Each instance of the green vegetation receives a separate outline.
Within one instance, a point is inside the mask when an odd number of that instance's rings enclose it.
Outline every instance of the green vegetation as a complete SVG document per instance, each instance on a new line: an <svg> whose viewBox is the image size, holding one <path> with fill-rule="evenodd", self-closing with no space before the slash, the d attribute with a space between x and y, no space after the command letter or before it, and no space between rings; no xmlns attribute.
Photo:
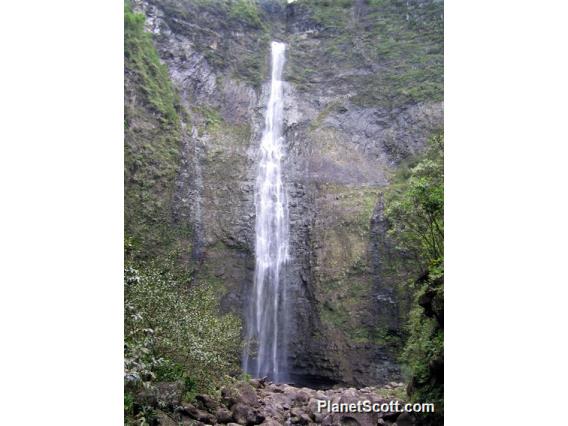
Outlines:
<svg viewBox="0 0 568 426"><path fill-rule="evenodd" d="M267 19L257 0L194 0L185 2L171 1L165 1L159 5L164 13L164 18L169 27L174 31L184 33L187 29L182 22L197 23L192 26L192 43L195 49L204 55L209 65L220 71L226 72L236 79L251 84L256 88L260 87L263 80L266 76L270 37L270 29L266 24ZM239 36L223 37L218 36L227 33L228 29Z"/></svg>
<svg viewBox="0 0 568 426"><path fill-rule="evenodd" d="M250 250L239 243L207 245L207 258L199 267L190 254L194 237L190 222L174 223L172 211L174 187L180 164L180 143L186 140L182 123L189 123L189 117L180 106L166 66L161 63L150 34L144 32L144 17L125 5L125 228L126 240L125 301L125 412L127 420L141 424L152 417L154 405L141 402L140 395L166 383L179 383L185 400L190 400L199 392L213 393L231 377L239 377L240 321L233 315L222 315L218 309L220 297L226 293L228 279L220 273L229 253ZM434 137L426 153L398 172L384 196L388 240L394 242L391 252L381 247L381 286L402 302L388 306L380 318L375 318L370 254L369 239L374 232L375 208L380 197L378 189L328 185L321 189L323 207L334 214L331 224L313 237L322 267L314 270L322 297L321 320L340 337L354 344L381 344L393 354L401 354L410 376L412 399L440 403L444 389L438 377L443 358L443 137ZM298 48L289 50L290 78L302 91L322 82L336 84L347 93L343 99L330 101L311 124L310 132L326 132L326 116L342 110L343 102L396 108L418 102L442 99L442 36L438 5L416 9L398 0L370 0L364 2L321 0L314 1L300 0L297 4L309 10L320 31L317 36L293 35L290 44L298 42ZM216 75L218 87L233 78L258 88L267 74L269 34L260 6L254 0L197 0L193 2L169 2L164 5L164 18L175 32L187 31L178 17L194 23L201 12L211 13L211 26L191 26L193 48L203 53ZM248 146L252 130L249 122L236 122L219 104L224 100L216 98L191 107L191 125L210 136L204 156L204 196L211 200L229 200L232 185L245 157L239 153ZM330 136L318 149L343 164L354 164L347 149ZM214 220L206 231L221 238L224 218ZM398 332L408 304L412 304L406 337ZM405 279L417 270L409 287ZM225 36L229 29L240 36Z"/></svg>
<svg viewBox="0 0 568 426"><path fill-rule="evenodd" d="M218 110L206 105L202 105L204 106L195 107L194 111L200 114L203 118L205 126L208 131L214 131L218 129L221 125L223 123L223 119L220 114Z"/></svg>
<svg viewBox="0 0 568 426"><path fill-rule="evenodd" d="M239 373L240 335L240 320L232 314L221 315L218 311L216 298L211 289L203 285L187 285L187 277L177 274L173 263L158 266L145 264L140 266L128 261L125 270L125 408L127 415L135 415L144 409L144 404L135 403L135 395L142 390L151 390L157 382L179 382L184 390L184 399L192 399L197 392L214 392L228 377Z"/></svg>
<svg viewBox="0 0 568 426"><path fill-rule="evenodd" d="M400 353L401 343L400 334L393 331L398 321L398 313L394 310L378 317L375 314L373 293L375 289L371 276L371 261L369 257L369 243L373 213L378 200L378 189L373 187L365 188L333 184L327 184L321 186L322 194L328 194L320 201L322 210L333 212L334 218L331 225L325 226L319 234L315 237L318 243L317 255L322 267L318 269L316 276L318 284L317 291L320 295L322 303L318 306L321 320L332 332L339 333L352 344L378 344L394 355ZM381 283L389 288L390 283Z"/></svg>
<svg viewBox="0 0 568 426"><path fill-rule="evenodd" d="M255 88L259 88L266 75L268 68L266 57L267 58L269 43L269 39L266 34L263 34L258 41L258 49L254 51L247 50L243 50L240 55L236 58L235 71L234 75L236 78L243 79L252 84Z"/></svg>
<svg viewBox="0 0 568 426"><path fill-rule="evenodd" d="M364 25L369 29L359 44L362 54L381 65L381 70L368 78L363 77L362 81L369 90L360 94L353 100L363 105L371 105L378 102L395 107L408 103L416 103L422 101L441 101L443 96L443 22L441 17L443 13L443 3L432 2L420 7L398 0L382 0L374 3L373 7L366 16Z"/></svg>
<svg viewBox="0 0 568 426"><path fill-rule="evenodd" d="M390 224L389 234L397 243L399 249L413 254L418 259L429 264L436 262L443 257L443 243L444 239L443 220L443 136L436 136L430 139L430 146L424 158L410 170L410 175L402 184L393 186L391 190L385 197L385 216Z"/></svg>
<svg viewBox="0 0 568 426"><path fill-rule="evenodd" d="M255 28L260 28L263 26L263 22L261 18L257 3L253 0L233 0L230 4L229 14L231 18L235 19L243 23L245 23Z"/></svg>
<svg viewBox="0 0 568 426"><path fill-rule="evenodd" d="M151 258L167 254L189 245L191 230L186 224L175 230L171 225L171 214L170 207L175 177L178 169L181 132L177 96L169 78L167 68L160 61L150 35L144 31L144 15L133 12L128 2L124 10L125 33L125 178L125 232L130 248L139 258Z"/></svg>
<svg viewBox="0 0 568 426"><path fill-rule="evenodd" d="M342 29L348 22L349 16L349 12L345 10L351 7L354 1L350 0L309 0L309 5L313 11L313 18L321 24L325 26L326 29L333 30Z"/></svg>
<svg viewBox="0 0 568 426"><path fill-rule="evenodd" d="M405 397L407 396L405 391L403 387L396 387L398 388L391 389L385 388L381 388L377 389L377 394L383 398L391 399L392 398L404 401L408 398Z"/></svg>
<svg viewBox="0 0 568 426"><path fill-rule="evenodd" d="M175 223L172 214L173 193L180 162L180 146L184 131L180 121L188 121L188 116L179 105L177 94L170 80L166 66L161 63L150 34L144 31L144 15L133 12L128 2L125 7L125 261L124 373L125 383L124 407L126 424L146 425L155 421L155 409L166 409L167 402L161 399L160 386L171 384L180 391L183 400L190 400L199 392L213 393L232 376L240 375L240 321L235 315L219 313L219 284L194 277L195 264L191 256L194 229L187 223ZM214 132L225 124L217 110L205 107L199 110L207 129Z"/></svg>
<svg viewBox="0 0 568 426"><path fill-rule="evenodd" d="M178 119L176 110L177 96L171 84L166 66L162 64L152 42L151 34L144 32L144 26L145 18L143 14L133 12L130 4L126 2L124 10L124 35L125 69L134 74L147 100L166 124L175 125Z"/></svg>
<svg viewBox="0 0 568 426"><path fill-rule="evenodd" d="M339 1L323 0L298 0L297 7L305 11L319 31L317 38L320 46L316 55L310 42L298 37L292 39L297 49L290 49L290 65L289 80L294 82L299 89L309 91L314 82L312 69L329 70L323 74L324 79L336 79L339 73L344 75L341 84L345 87L351 86L357 94L350 99L353 103L363 106L379 106L394 108L426 101L442 101L443 94L443 2L430 2L419 6L414 3L400 0L369 0L363 3L346 0ZM366 73L353 73L354 69L368 69Z"/></svg>
<svg viewBox="0 0 568 426"><path fill-rule="evenodd" d="M395 241L401 253L406 253L407 261L416 264L423 274L412 282L410 287L414 294L407 327L408 335L402 358L411 380L408 390L412 400L435 403L438 411L436 416L441 416L443 412L443 282L444 276L443 255L443 135L436 135L430 139L428 149L415 165L399 172L393 185L385 196L385 217L389 223L389 235Z"/></svg>
<svg viewBox="0 0 568 426"><path fill-rule="evenodd" d="M408 328L409 336L402 357L409 371L411 379L408 391L413 400L423 402L434 402L439 415L443 413L443 355L444 342L443 319L443 265L431 265L427 274L415 283L415 289L414 306L410 313Z"/></svg>

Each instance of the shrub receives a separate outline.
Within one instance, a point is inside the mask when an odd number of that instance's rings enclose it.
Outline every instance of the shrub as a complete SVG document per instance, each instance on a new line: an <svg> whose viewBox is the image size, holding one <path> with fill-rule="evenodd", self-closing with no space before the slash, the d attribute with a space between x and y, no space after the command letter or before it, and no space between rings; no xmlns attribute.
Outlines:
<svg viewBox="0 0 568 426"><path fill-rule="evenodd" d="M399 185L392 188L385 196L385 217L389 223L389 234L397 243L399 249L412 253L427 267L430 263L439 261L443 256L444 231L443 224L444 205L443 194L443 135L430 138L429 147L424 158L414 167L410 171L409 177Z"/></svg>
<svg viewBox="0 0 568 426"><path fill-rule="evenodd" d="M155 267L137 268L129 264L125 270L125 378L127 387L151 387L155 381L183 381L187 386L186 391L212 391L223 383L225 376L239 372L240 336L240 320L232 314L223 315L218 311L216 298L211 290L201 285L194 285L189 289L178 281L173 272Z"/></svg>
<svg viewBox="0 0 568 426"><path fill-rule="evenodd" d="M436 413L420 417L421 425L440 424L443 414L443 360L444 337L443 327L444 227L443 219L444 205L443 180L444 176L443 161L443 135L431 137L425 154L409 169L401 169L395 178L395 182L385 195L385 217L388 222L388 234L396 243L399 250L412 255L406 257L406 262L412 262L416 270L422 271L422 276L410 285L414 295L407 326L407 338L401 358L409 377L408 395L415 401L435 403Z"/></svg>

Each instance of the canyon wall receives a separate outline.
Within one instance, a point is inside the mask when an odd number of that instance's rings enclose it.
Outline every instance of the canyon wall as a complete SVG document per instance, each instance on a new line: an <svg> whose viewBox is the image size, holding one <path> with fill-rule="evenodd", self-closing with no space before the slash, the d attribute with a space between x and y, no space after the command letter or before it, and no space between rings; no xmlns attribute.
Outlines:
<svg viewBox="0 0 568 426"><path fill-rule="evenodd" d="M287 148L284 179L289 199L291 261L285 273L291 290L290 353L291 378L294 383L316 386L380 384L400 377L397 359L402 342L409 300L407 281L415 275L401 260L406 256L390 243L383 218L381 193L392 183L393 173L423 149L429 136L443 127L443 3L429 0L297 1L289 4L280 1L136 0L132 7L146 16L145 26L166 69L175 95L175 114L169 118L150 98L142 80L126 71L126 232L148 247L167 246L191 267L192 278L207 283L218 291L222 309L243 313L254 275L254 185L258 149L269 88L270 40L287 42L284 126ZM129 216L143 214L149 233L142 233ZM159 216L168 225L166 230L156 231ZM140 172L150 164L151 172Z"/></svg>

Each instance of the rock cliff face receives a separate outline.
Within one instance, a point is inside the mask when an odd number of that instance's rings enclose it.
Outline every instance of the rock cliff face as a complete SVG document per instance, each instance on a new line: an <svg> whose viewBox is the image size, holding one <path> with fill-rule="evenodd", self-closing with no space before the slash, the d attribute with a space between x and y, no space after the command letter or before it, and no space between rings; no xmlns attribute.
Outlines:
<svg viewBox="0 0 568 426"><path fill-rule="evenodd" d="M270 39L288 43L285 71L285 131L287 147L284 178L289 198L292 260L285 274L293 296L289 362L293 383L323 387L335 384L374 385L397 379L400 373L396 362L409 300L401 284L412 275L400 267L400 255L386 237L380 196L397 166L422 150L428 136L442 127L442 3L428 0L300 1L289 4L277 1L135 0L132 7L146 15L146 26L178 96L179 124L164 150L172 154L167 164L176 164L176 174L171 176L171 196L164 199L178 245L192 248L186 259L195 266L196 277L218 288L223 309L243 312L254 273L254 183L258 150L268 92ZM150 113L140 116L127 133L127 146L138 147L155 142L155 119ZM136 105L135 93L126 92L126 105ZM133 193L127 169L127 198ZM135 197L126 209L136 207ZM136 86L126 75L127 86Z"/></svg>

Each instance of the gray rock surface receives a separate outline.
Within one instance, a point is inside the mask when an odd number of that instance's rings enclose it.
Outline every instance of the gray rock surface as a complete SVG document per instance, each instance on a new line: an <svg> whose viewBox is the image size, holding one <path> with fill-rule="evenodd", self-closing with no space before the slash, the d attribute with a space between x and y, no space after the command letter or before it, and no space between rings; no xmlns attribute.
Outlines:
<svg viewBox="0 0 568 426"><path fill-rule="evenodd" d="M278 385L267 383L266 387L259 387L254 390L254 399L247 395L250 389L241 384L224 390L233 395L240 402L228 401L224 398L218 402L219 406L217 417L198 409L193 404L185 404L176 411L178 420L182 422L188 419L193 419L210 425L215 423L233 425L288 425L292 424L305 425L321 424L326 425L350 425L373 426L379 424L391 425L396 421L399 425L410 426L417 424L415 417L409 414L392 411L366 413L353 411L340 413L336 412L328 412L326 407L318 409L317 401L330 401L330 403L357 403L362 400L380 404L398 400L396 398L384 396L386 392L396 391L402 393L405 385L398 383L388 388L368 387L362 389L348 388L340 388L324 390L316 390L304 387L300 388L288 385ZM223 405L227 402L231 407ZM398 399L401 404L404 402Z"/></svg>
<svg viewBox="0 0 568 426"><path fill-rule="evenodd" d="M408 272L400 268L385 232L381 194L399 165L421 151L431 133L443 127L443 106L437 97L411 98L417 87L403 87L396 93L384 76L405 81L406 75L393 75L391 60L373 51L379 42L366 44L365 40L384 40L375 31L367 2L355 2L343 20L333 25L319 18L307 5L287 5L282 1L263 1L260 13L264 26L237 17L222 7L183 0L134 0L134 7L146 15L148 30L178 92L183 111L178 170L171 209L173 222L191 227L192 260L195 264L195 279L223 287L222 309L242 313L252 285L254 266L254 186L257 156L267 96L269 42L273 37L288 43L288 60L285 70L285 134L286 138L285 181L289 199L292 259L285 272L293 302L288 308L293 319L288 327L290 381L324 388L335 384L364 386L400 379L397 361L402 325L406 319L408 296L399 286ZM422 22L418 8L411 6L407 12L417 26ZM433 51L440 46L418 37L413 44L424 43L424 51ZM344 39L348 46L335 44Z"/></svg>

